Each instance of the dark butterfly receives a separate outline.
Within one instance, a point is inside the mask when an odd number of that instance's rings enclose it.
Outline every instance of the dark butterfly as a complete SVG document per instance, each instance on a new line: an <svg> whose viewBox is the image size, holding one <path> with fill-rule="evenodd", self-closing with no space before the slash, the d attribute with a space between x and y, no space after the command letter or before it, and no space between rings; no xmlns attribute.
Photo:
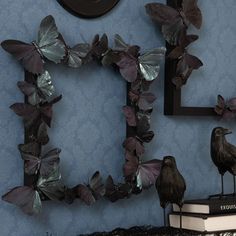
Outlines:
<svg viewBox="0 0 236 236"><path fill-rule="evenodd" d="M78 68L83 65L83 60L86 58L89 53L91 49L90 45L88 44L78 44L71 48L69 47L67 47L67 53L66 64L71 67L74 68Z"/></svg>
<svg viewBox="0 0 236 236"><path fill-rule="evenodd" d="M61 175L59 171L59 167L57 164L54 169L51 171L49 175L45 176L40 176L37 183L37 189L41 192L47 197L51 200L60 200L64 199L65 195L65 187L63 183L61 181Z"/></svg>
<svg viewBox="0 0 236 236"><path fill-rule="evenodd" d="M134 155L129 152L126 152L126 162L124 166L124 173L125 177L132 177L136 180L137 186L138 188L143 189L148 188L155 184L156 180L160 173L161 165L161 161L156 159L145 162L140 161L137 156Z"/></svg>
<svg viewBox="0 0 236 236"><path fill-rule="evenodd" d="M129 106L124 106L123 109L124 114L126 118L126 120L129 126L131 126L135 127L137 124L136 118L135 109Z"/></svg>
<svg viewBox="0 0 236 236"><path fill-rule="evenodd" d="M139 91L138 91L133 90L129 91L129 97L132 102L137 104L139 108L140 109L146 111L144 110L148 110L152 108L151 105L156 99L155 95L153 93L147 92L142 93Z"/></svg>
<svg viewBox="0 0 236 236"><path fill-rule="evenodd" d="M58 169L56 169L46 178L40 177L35 188L27 186L22 186L13 188L13 189L4 195L2 196L2 200L13 204L21 208L22 211L27 214L31 215L36 214L40 212L42 208L42 204L41 200L40 193L41 192L46 195L49 199L54 200L61 200L64 196L64 186L60 181L60 175Z"/></svg>
<svg viewBox="0 0 236 236"><path fill-rule="evenodd" d="M169 44L174 45L178 44L178 39L181 31L186 28L191 24L200 30L202 23L202 15L200 10L197 5L197 0L182 0L182 9L175 9L169 6L159 3L151 3L146 5L146 10L149 15L153 21L157 23L161 26L161 30L165 39Z"/></svg>
<svg viewBox="0 0 236 236"><path fill-rule="evenodd" d="M165 48L158 48L151 50L148 51L142 55L139 55L139 50L141 49L137 46L130 46L124 42L124 40L118 35L116 35L115 40L116 48L123 51L121 55L120 60L115 64L119 67L121 75L129 82L133 82L137 79L138 75L138 72L140 72L143 78L148 81L151 81L157 78L160 70L160 65L159 65L165 54L166 50Z"/></svg>
<svg viewBox="0 0 236 236"><path fill-rule="evenodd" d="M25 161L24 164L24 169L26 174L31 175L37 174L39 172L41 176L47 176L58 166L60 159L59 160L59 155L61 151L60 149L53 149L42 155L39 153L35 154L34 150L39 148L32 146L19 145L19 149L23 160ZM38 144L33 144L36 145Z"/></svg>
<svg viewBox="0 0 236 236"><path fill-rule="evenodd" d="M39 192L30 187L26 186L19 186L21 187L16 187L14 188L9 192L2 196L2 200L13 204L21 208L22 211L27 214L30 215L36 214L40 212L42 208L42 203L40 197Z"/></svg>
<svg viewBox="0 0 236 236"><path fill-rule="evenodd" d="M16 113L16 114L24 118L24 120L27 128L28 127L29 127L39 120L45 122L50 128L52 116L53 110L52 111L53 104L54 104L61 100L62 96L60 96L53 99L53 100L49 102L45 102L41 104L34 106L30 104L20 103L16 103L9 107Z"/></svg>
<svg viewBox="0 0 236 236"><path fill-rule="evenodd" d="M132 191L131 187L128 183L115 185L112 177L110 176L109 176L106 181L106 192L105 196L112 202L116 202L117 200L126 198L130 195Z"/></svg>
<svg viewBox="0 0 236 236"><path fill-rule="evenodd" d="M103 34L101 38L97 35L95 36L92 44L92 55L99 59L103 57L108 50L109 49L108 44L108 39L106 34Z"/></svg>
<svg viewBox="0 0 236 236"><path fill-rule="evenodd" d="M76 193L79 198L88 205L91 205L97 201L97 200L105 195L105 187L103 183L102 184L102 179L99 172L96 172L92 177L90 180L88 185L83 185L81 184L76 187Z"/></svg>
<svg viewBox="0 0 236 236"><path fill-rule="evenodd" d="M195 35L186 35L186 31L183 31L179 40L179 46L178 46L172 50L168 56L168 58L173 59L173 60L178 59L178 61L176 71L177 76L175 78L171 79L178 89L179 88L186 83L193 70L199 69L203 64L200 59L195 56L192 55L187 52L186 47L191 43L197 40L199 36Z"/></svg>
<svg viewBox="0 0 236 236"><path fill-rule="evenodd" d="M232 98L226 101L225 100L221 95L218 95L217 101L217 105L215 107L215 112L219 115L223 117L223 119L231 119L236 117L236 98Z"/></svg>
<svg viewBox="0 0 236 236"><path fill-rule="evenodd" d="M60 63L65 56L65 46L63 42L59 38L59 34L55 22L54 18L50 15L42 20L39 31L38 35L38 39L30 44L15 40L7 40L2 42L1 45L3 49L12 54L17 60L21 61L23 65L26 70L35 74L42 74L44 70L43 68L44 60L42 59L46 58L51 61L55 63Z"/></svg>
<svg viewBox="0 0 236 236"><path fill-rule="evenodd" d="M21 91L26 95L28 100L27 101L32 105L36 105L43 101L47 100L53 95L55 90L51 80L51 77L47 70L44 73L38 76L37 77L35 82L34 83L30 83L26 81L19 81L17 84Z"/></svg>
<svg viewBox="0 0 236 236"><path fill-rule="evenodd" d="M139 156L142 156L144 154L145 150L142 142L139 138L135 136L136 137L129 137L124 141L123 146L126 150L132 153L136 152L135 153Z"/></svg>

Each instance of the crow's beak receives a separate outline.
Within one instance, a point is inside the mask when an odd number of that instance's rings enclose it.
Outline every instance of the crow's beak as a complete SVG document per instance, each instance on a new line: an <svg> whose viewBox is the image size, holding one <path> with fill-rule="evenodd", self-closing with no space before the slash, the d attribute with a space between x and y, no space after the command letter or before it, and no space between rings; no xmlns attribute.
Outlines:
<svg viewBox="0 0 236 236"><path fill-rule="evenodd" d="M232 132L232 131L228 129L224 129L224 135L231 134Z"/></svg>

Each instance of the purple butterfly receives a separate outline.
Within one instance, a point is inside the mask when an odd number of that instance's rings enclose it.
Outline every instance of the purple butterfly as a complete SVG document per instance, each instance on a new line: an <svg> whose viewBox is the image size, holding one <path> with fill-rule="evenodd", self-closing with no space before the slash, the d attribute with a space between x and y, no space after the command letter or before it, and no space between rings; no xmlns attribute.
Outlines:
<svg viewBox="0 0 236 236"><path fill-rule="evenodd" d="M215 112L219 115L223 117L223 119L230 120L228 119L232 119L236 117L236 98L232 98L228 100L226 100L220 95L218 95L217 101L217 105L215 107Z"/></svg>
<svg viewBox="0 0 236 236"><path fill-rule="evenodd" d="M126 162L124 166L124 174L126 178L130 177L136 180L137 184L137 187L141 189L144 188L148 188L155 184L156 180L160 173L161 165L161 161L156 159L145 162L140 161L137 156L136 156L129 152L126 152Z"/></svg>
<svg viewBox="0 0 236 236"><path fill-rule="evenodd" d="M78 197L84 202L88 205L91 205L97 201L97 200L105 195L105 187L103 183L102 184L102 179L99 172L96 172L92 177L90 180L88 185L83 185L81 184L76 187L76 192Z"/></svg>
<svg viewBox="0 0 236 236"><path fill-rule="evenodd" d="M53 149L42 155L41 156L40 151L37 155L35 151L36 150L40 148L36 146L40 144L33 144L35 145L27 146L23 145L19 145L19 148L22 158L25 162L24 163L24 169L26 174L31 175L37 174L39 172L41 176L47 176L58 166L60 159L59 160L59 155L61 151L60 149Z"/></svg>
<svg viewBox="0 0 236 236"><path fill-rule="evenodd" d="M40 212L42 207L42 203L40 197L39 192L30 187L26 186L19 186L21 187L16 187L14 188L9 192L2 196L2 200L13 204L21 208L23 212L29 215L31 215L36 214Z"/></svg>
<svg viewBox="0 0 236 236"><path fill-rule="evenodd" d="M105 196L112 202L116 202L117 200L126 198L130 195L132 190L130 185L128 183L115 185L112 177L110 176L109 176L106 181L106 194Z"/></svg>
<svg viewBox="0 0 236 236"><path fill-rule="evenodd" d="M11 54L18 60L20 61L26 70L35 74L42 74L44 70L43 66L44 64L44 57L51 61L55 63L60 63L65 56L66 51L64 43L59 39L60 34L57 29L54 18L50 15L42 20L39 31L38 35L38 39L30 44L26 43L16 40L6 40L1 43L2 48Z"/></svg>
<svg viewBox="0 0 236 236"><path fill-rule="evenodd" d="M139 91L138 91L133 90L129 91L129 97L132 102L137 104L139 108L140 109L146 111L144 110L148 110L152 108L151 105L156 99L155 95L153 93L147 92L142 93Z"/></svg>
<svg viewBox="0 0 236 236"><path fill-rule="evenodd" d="M137 121L135 112L134 108L133 108L129 106L124 106L123 109L124 114L126 118L126 120L129 126L133 126L133 127L137 126Z"/></svg>
<svg viewBox="0 0 236 236"><path fill-rule="evenodd" d="M166 5L159 3L151 3L146 5L146 10L149 15L153 21L157 23L161 26L161 30L165 39L169 44L174 45L178 44L178 38L182 30L187 28L190 24L194 25L198 29L200 29L202 22L202 15L200 10L197 5L197 0L182 0L182 6L179 10Z"/></svg>
<svg viewBox="0 0 236 236"><path fill-rule="evenodd" d="M40 121L41 124L42 121L45 122L50 128L53 112L52 108L54 104L61 100L62 96L55 97L52 101L43 103L39 105L34 106L30 104L20 103L16 103L9 107L16 113L16 114L24 118L24 120L27 128L31 126L39 121Z"/></svg>

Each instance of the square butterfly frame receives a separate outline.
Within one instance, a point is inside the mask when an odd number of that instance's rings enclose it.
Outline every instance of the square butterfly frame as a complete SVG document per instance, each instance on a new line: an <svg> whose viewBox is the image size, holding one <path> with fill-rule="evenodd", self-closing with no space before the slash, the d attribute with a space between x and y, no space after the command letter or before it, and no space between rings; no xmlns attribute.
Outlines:
<svg viewBox="0 0 236 236"><path fill-rule="evenodd" d="M165 69L164 100L164 115L177 116L217 116L216 112L214 111L214 107L186 107L181 105L181 88L177 89L175 85L173 83L171 79L175 77L176 73L177 62L174 60L170 60L166 59L165 65ZM167 5L177 9L180 8L182 4L182 0L167 0ZM175 48L166 42L167 54L167 55Z"/></svg>

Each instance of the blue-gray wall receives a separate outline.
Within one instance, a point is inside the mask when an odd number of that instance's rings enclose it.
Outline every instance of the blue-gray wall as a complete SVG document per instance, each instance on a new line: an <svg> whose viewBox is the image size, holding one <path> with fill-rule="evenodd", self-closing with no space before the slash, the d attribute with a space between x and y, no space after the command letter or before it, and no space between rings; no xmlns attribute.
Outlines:
<svg viewBox="0 0 236 236"><path fill-rule="evenodd" d="M86 66L79 70L68 69L60 66L50 65L50 69L58 94L63 94L63 100L56 106L52 129L50 133L52 145L62 148L61 165L63 179L70 187L80 182L86 182L96 169L101 171L104 177L111 173L116 180L122 180L122 165L124 161L123 150L121 145L125 135L125 122L120 110L125 103L126 87L124 80L108 68L101 68L95 64ZM58 26L66 41L72 45L82 41L91 41L94 34L106 32L112 40L115 33L119 33L131 44L137 44L146 49L165 45L160 35L145 13L144 5L151 0L122 0L112 13L96 20L82 20L71 15L62 9L55 0L43 0L39 1L27 0L16 1L0 0L0 41L10 38L18 39L29 42L35 39L39 23L43 17L50 14L54 16ZM152 224L158 226L162 226L162 214L155 188L142 194L114 204L102 201L89 208L78 201L71 206L50 202L44 203L43 211L40 215L32 217L25 216L19 209L1 201L0 208L0 236L39 236L44 235L48 232L58 236L65 235L75 236L81 233L89 233L95 231L110 230L117 227L128 227L136 225ZM221 122L212 117L205 118L189 117L163 117L163 71L158 81L154 84L153 89L158 96L153 117L152 127L156 134L154 141L148 147L147 158L161 158L165 155L170 154L176 156L179 168L185 177L188 186L186 198L194 198L205 197L209 194L220 191L219 178L216 169L210 161L209 150L210 135L212 128L218 125L226 126L233 129L234 134L228 137L236 145L236 127L235 122ZM205 66L194 74L183 93L184 98L183 103L187 105L214 105L216 95L220 93L227 97L236 96L236 69L235 65L236 51L236 28L235 24L236 14L236 2L232 0L200 0L199 4L202 9L204 17L204 22L200 35L200 40L190 49L203 60ZM23 97L17 89L16 82L23 79L23 71L20 65L1 49L0 54L0 153L0 194L3 194L11 188L22 184L23 178L23 165L16 146L23 141L23 132L21 121L8 108L12 103L22 101ZM231 176L226 176L227 190L232 190Z"/></svg>

